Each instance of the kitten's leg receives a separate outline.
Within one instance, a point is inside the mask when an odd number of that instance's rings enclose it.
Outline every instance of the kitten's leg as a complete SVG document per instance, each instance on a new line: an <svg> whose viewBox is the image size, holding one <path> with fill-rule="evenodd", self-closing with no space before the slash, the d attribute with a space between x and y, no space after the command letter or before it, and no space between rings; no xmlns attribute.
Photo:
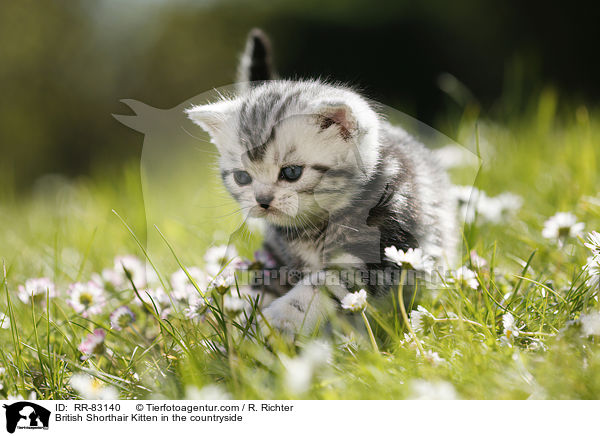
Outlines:
<svg viewBox="0 0 600 436"><path fill-rule="evenodd" d="M331 292L330 288L324 289L323 285L323 272L312 274L306 277L286 294L272 302L263 312L263 314L270 326L289 333L311 333L318 324L324 322L335 309L335 304L329 296L327 291Z"/></svg>
<svg viewBox="0 0 600 436"><path fill-rule="evenodd" d="M270 326L284 332L291 333L307 333L313 330L318 323L326 319L328 310L332 304L329 298L321 292L320 288L309 285L298 284L288 293L272 302L263 312L263 314Z"/></svg>
<svg viewBox="0 0 600 436"><path fill-rule="evenodd" d="M311 333L317 325L325 321L348 292L347 285L356 285L356 276L352 273L358 271L357 266L365 266L357 257L345 255L336 258L330 265L333 269L322 270L306 277L286 294L272 302L262 313L272 327L292 333ZM342 280L340 273L345 270L351 274L346 274L346 280ZM331 297L336 298L337 304Z"/></svg>

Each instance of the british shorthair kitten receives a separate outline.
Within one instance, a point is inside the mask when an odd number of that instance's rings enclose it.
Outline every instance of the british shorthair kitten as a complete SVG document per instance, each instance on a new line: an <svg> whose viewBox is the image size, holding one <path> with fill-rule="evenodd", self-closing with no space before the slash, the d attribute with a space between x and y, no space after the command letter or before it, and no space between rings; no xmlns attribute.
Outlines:
<svg viewBox="0 0 600 436"><path fill-rule="evenodd" d="M262 311L271 326L290 332L309 332L326 319L347 293L363 288L373 295L382 295L393 286L389 272L398 272L399 267L385 258L384 249L392 245L403 250L420 247L426 255L440 262L453 257L457 236L454 207L446 175L430 151L403 130L388 123L367 100L350 88L317 80L273 80L269 42L259 30L251 31L241 62L239 92L214 103L192 107L186 111L190 119L208 132L220 155L219 164L224 186L251 218L264 220L266 227L264 247L284 270L300 272L299 279Z"/></svg>

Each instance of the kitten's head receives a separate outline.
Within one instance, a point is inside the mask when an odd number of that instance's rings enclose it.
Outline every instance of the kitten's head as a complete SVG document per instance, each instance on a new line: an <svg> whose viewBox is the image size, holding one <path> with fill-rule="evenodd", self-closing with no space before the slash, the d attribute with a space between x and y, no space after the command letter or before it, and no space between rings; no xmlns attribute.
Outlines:
<svg viewBox="0 0 600 436"><path fill-rule="evenodd" d="M271 81L242 88L239 95L210 104L192 107L186 111L190 119L209 133L220 154L219 162L224 185L250 216L263 218L275 225L292 227L311 226L326 220L328 215L348 205L367 180L371 178L379 157L378 134L378 117L365 100L351 90L314 81Z"/></svg>

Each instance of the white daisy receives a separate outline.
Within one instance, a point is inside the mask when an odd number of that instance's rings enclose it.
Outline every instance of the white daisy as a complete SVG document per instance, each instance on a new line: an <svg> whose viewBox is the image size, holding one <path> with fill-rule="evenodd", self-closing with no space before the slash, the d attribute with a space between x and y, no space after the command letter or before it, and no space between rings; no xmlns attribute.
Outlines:
<svg viewBox="0 0 600 436"><path fill-rule="evenodd" d="M296 394L302 393L308 390L310 386L314 369L312 363L309 361L300 357L291 358L281 354L280 359L285 369L285 376L284 381L287 389Z"/></svg>
<svg viewBox="0 0 600 436"><path fill-rule="evenodd" d="M95 329L92 333L88 334L78 347L78 350L83 354L82 359L83 361L93 355L99 355L103 353L105 349L104 347L104 343L106 336L106 331L99 329Z"/></svg>
<svg viewBox="0 0 600 436"><path fill-rule="evenodd" d="M90 375L85 373L74 374L70 379L69 383L74 390L84 399L89 400L113 400L118 399L118 391L113 387L105 384L105 383Z"/></svg>
<svg viewBox="0 0 600 436"><path fill-rule="evenodd" d="M423 356L423 358L435 366L437 366L441 364L446 363L446 360L440 357L438 353L431 350L425 350ZM417 355L421 357L421 353L419 349L417 349Z"/></svg>
<svg viewBox="0 0 600 436"><path fill-rule="evenodd" d="M223 301L224 310L231 314L235 314L239 313L244 310L247 304L245 300L236 296L229 295L225 295Z"/></svg>
<svg viewBox="0 0 600 436"><path fill-rule="evenodd" d="M477 269L481 269L486 268L488 264L486 260L478 255L478 254L475 250L471 250L470 254L470 258L472 265L476 267Z"/></svg>
<svg viewBox="0 0 600 436"><path fill-rule="evenodd" d="M510 313L508 312L503 315L502 320L504 330L503 334L506 339L510 339L514 337L518 337L520 333L520 329L516 326L515 317Z"/></svg>
<svg viewBox="0 0 600 436"><path fill-rule="evenodd" d="M208 274L213 277L216 277L223 268L223 273L227 275L226 272L230 272L235 269L235 263L239 260L235 247L226 245L210 247L206 252L204 257L205 263L205 269Z"/></svg>
<svg viewBox="0 0 600 436"><path fill-rule="evenodd" d="M113 269L106 269L102 271L102 278L105 282L110 283L115 289L131 287L130 281L125 271L131 276L131 279L138 290L157 282L158 278L154 270L147 268L144 262L134 255L115 256Z"/></svg>
<svg viewBox="0 0 600 436"><path fill-rule="evenodd" d="M366 309L367 303L367 295L366 290L362 289L357 292L352 293L348 293L341 301L341 307L352 312L360 312Z"/></svg>
<svg viewBox="0 0 600 436"><path fill-rule="evenodd" d="M465 187L456 187L453 192L457 201L459 214L460 219L465 223L470 224L474 222L476 218L476 207L470 203L470 198L472 194L476 196L479 191L475 188Z"/></svg>
<svg viewBox="0 0 600 436"><path fill-rule="evenodd" d="M284 382L288 390L296 394L300 394L305 392L310 388L311 382L318 368L325 368L331 363L332 355L331 345L325 341L316 340L305 345L300 355L294 357L290 357L280 353L280 359L285 369Z"/></svg>
<svg viewBox="0 0 600 436"><path fill-rule="evenodd" d="M474 187L464 186L456 186L451 190L458 203L460 215L463 221L469 224L474 222L478 216L483 222L500 223L509 213L513 213L520 209L523 203L523 199L519 196L509 192L503 193L495 197L488 196L485 192Z"/></svg>
<svg viewBox="0 0 600 436"><path fill-rule="evenodd" d="M75 283L70 286L67 292L69 296L66 303L71 306L75 311L85 317L101 313L106 301L104 290L93 281L90 281L86 283Z"/></svg>
<svg viewBox="0 0 600 436"><path fill-rule="evenodd" d="M165 319L171 313L172 307L172 303L169 296L162 287L157 287L153 289L151 288L139 290L139 294L143 302L150 306L152 310L156 307L161 318ZM141 301L137 297L133 300L136 304L141 306Z"/></svg>
<svg viewBox="0 0 600 436"><path fill-rule="evenodd" d="M485 222L498 223L502 221L503 214L504 210L504 205L502 201L496 198L490 197L483 191L478 191L480 192L479 196L475 201L475 207L477 216L481 218Z"/></svg>
<svg viewBox="0 0 600 436"><path fill-rule="evenodd" d="M115 310L111 313L110 317L111 329L119 331L128 326L132 324L135 320L135 315L128 306L121 306Z"/></svg>
<svg viewBox="0 0 600 436"><path fill-rule="evenodd" d="M469 203L472 196L476 196L479 194L479 190L475 187L469 186L461 186L455 185L451 187L451 194L458 202L461 205L465 203Z"/></svg>
<svg viewBox="0 0 600 436"><path fill-rule="evenodd" d="M462 267L454 272L452 278L448 279L448 283L454 283L461 286L464 285L471 288L475 290L479 288L479 282L478 282L476 273L471 270L466 266L462 266Z"/></svg>
<svg viewBox="0 0 600 436"><path fill-rule="evenodd" d="M546 351L549 349L548 348L541 339L534 338L530 338L528 343L527 345L527 349L533 351Z"/></svg>
<svg viewBox="0 0 600 436"><path fill-rule="evenodd" d="M117 271L112 268L106 268L102 270L101 274L96 273L92 275L92 280L99 285L103 286L107 284L116 289L122 288L124 283L123 274L121 270L121 272Z"/></svg>
<svg viewBox="0 0 600 436"><path fill-rule="evenodd" d="M419 400L454 400L459 398L454 387L451 383L444 381L436 381L416 380L411 383L412 393L410 399Z"/></svg>
<svg viewBox="0 0 600 436"><path fill-rule="evenodd" d="M420 339L415 335L414 336L408 333L404 333L404 338L400 343L404 346L412 350L416 350L418 352L419 348L425 346L425 342L424 341Z"/></svg>
<svg viewBox="0 0 600 436"><path fill-rule="evenodd" d="M588 314L582 314L579 319L581 323L581 327L584 335L587 336L593 335L596 336L600 336L600 312L595 312Z"/></svg>
<svg viewBox="0 0 600 436"><path fill-rule="evenodd" d="M232 287L235 288L235 278L232 273L232 275L222 275L217 276L210 282L209 287L210 290L214 290L219 293L223 295L229 291Z"/></svg>
<svg viewBox="0 0 600 436"><path fill-rule="evenodd" d="M302 357L306 359L316 366L322 365L326 365L331 363L333 358L333 352L331 344L325 340L321 340L317 339L311 341L304 346L302 352Z"/></svg>
<svg viewBox="0 0 600 436"><path fill-rule="evenodd" d="M183 312L187 319L195 319L199 317L205 313L207 309L206 302L201 298L197 298L190 302L188 307L184 308Z"/></svg>
<svg viewBox="0 0 600 436"><path fill-rule="evenodd" d="M433 319L433 315L429 311L423 307L419 305L416 310L411 311L410 318L410 322L412 330L416 333L424 333L426 329L425 322L426 318L430 318Z"/></svg>
<svg viewBox="0 0 600 436"><path fill-rule="evenodd" d="M577 221L577 219L575 215L569 212L558 212L553 216L546 220L542 232L542 236L548 239L552 239L560 241L564 241L566 238L579 236L583 231L585 224Z"/></svg>
<svg viewBox="0 0 600 436"><path fill-rule="evenodd" d="M199 295L198 291L183 269L180 269L171 275L171 284L173 291L173 296L179 300L188 300L190 297ZM205 273L200 269L196 267L187 267L187 271L198 287L201 291L205 291L207 287L207 279Z"/></svg>
<svg viewBox="0 0 600 436"><path fill-rule="evenodd" d="M516 194L510 192L506 192L500 194L493 199L498 202L501 206L503 213L507 212L511 212L518 211L522 206L524 201L522 197Z"/></svg>
<svg viewBox="0 0 600 436"><path fill-rule="evenodd" d="M600 233L596 231L592 231L592 232L588 234L588 242L584 244L584 245L592 251L592 255L595 256L600 256Z"/></svg>
<svg viewBox="0 0 600 436"><path fill-rule="evenodd" d="M492 223L500 223L506 217L508 213L516 211L521 208L523 202L522 198L515 194L509 193L503 193L495 197L489 197L482 191L480 191L480 196L476 205L477 215L481 217L484 221Z"/></svg>
<svg viewBox="0 0 600 436"><path fill-rule="evenodd" d="M55 297L55 285L49 278L34 278L26 280L25 284L18 287L19 291L18 296L23 303L28 304L32 302L32 297L34 302L45 302L47 293L50 298Z"/></svg>
<svg viewBox="0 0 600 436"><path fill-rule="evenodd" d="M411 268L418 271L429 271L433 268L434 264L433 260L429 256L425 255L421 248L415 248L417 249L410 248L405 252L396 248L395 246L385 247L384 253L387 259L395 263L400 266L410 267Z"/></svg>
<svg viewBox="0 0 600 436"><path fill-rule="evenodd" d="M127 255L123 256L117 256L114 260L114 270L122 274L122 279L125 284L129 284L129 280L124 270L125 270L131 275L131 279L137 288L146 286L146 276L145 278L146 268L142 261L133 255Z"/></svg>

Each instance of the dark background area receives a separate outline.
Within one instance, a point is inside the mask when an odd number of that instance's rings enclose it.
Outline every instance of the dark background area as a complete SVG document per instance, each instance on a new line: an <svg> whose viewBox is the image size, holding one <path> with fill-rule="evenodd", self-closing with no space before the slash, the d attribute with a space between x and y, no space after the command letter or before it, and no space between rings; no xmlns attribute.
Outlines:
<svg viewBox="0 0 600 436"><path fill-rule="evenodd" d="M9 0L0 2L0 170L4 179L26 189L42 174L62 173L68 176L84 175L97 168L118 165L140 155L142 136L115 121L110 114L129 112L118 100L129 97L160 108L168 108L212 88L232 83L245 36L251 27L262 27L273 39L277 69L283 77L321 77L346 82L361 88L367 96L405 112L453 136L453 123L467 104L477 105L484 115L500 120L519 115L544 86L556 87L564 108L574 103L595 106L600 94L600 63L597 46L600 41L599 5L591 2L493 1L466 0L413 2L341 1L285 1L263 2L225 1L66 1Z"/></svg>

